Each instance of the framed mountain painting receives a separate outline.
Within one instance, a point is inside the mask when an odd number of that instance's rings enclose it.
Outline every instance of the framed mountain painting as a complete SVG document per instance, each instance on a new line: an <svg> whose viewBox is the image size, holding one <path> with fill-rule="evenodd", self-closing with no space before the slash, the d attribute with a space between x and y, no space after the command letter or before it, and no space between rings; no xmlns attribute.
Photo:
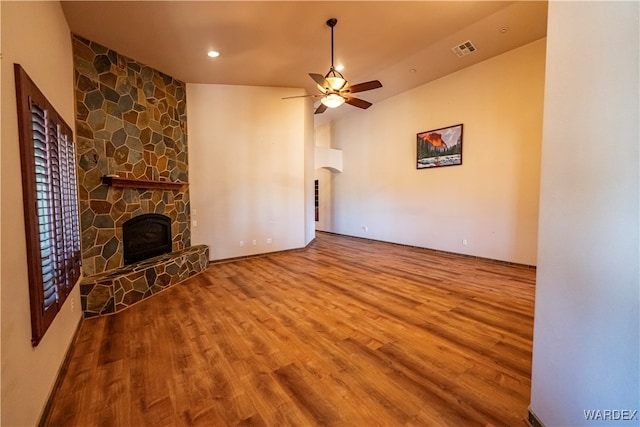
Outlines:
<svg viewBox="0 0 640 427"><path fill-rule="evenodd" d="M463 124L458 124L453 126L422 132L417 134L417 169L433 168L447 166L462 165Z"/></svg>

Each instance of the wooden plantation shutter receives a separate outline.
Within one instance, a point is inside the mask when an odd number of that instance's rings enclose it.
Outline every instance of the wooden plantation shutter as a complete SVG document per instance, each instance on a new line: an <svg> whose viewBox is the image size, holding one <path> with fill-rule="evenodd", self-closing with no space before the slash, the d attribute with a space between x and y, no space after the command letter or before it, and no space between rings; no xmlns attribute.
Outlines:
<svg viewBox="0 0 640 427"><path fill-rule="evenodd" d="M23 196L29 275L29 284L32 326L32 344L37 345L80 276L80 241L75 164L75 150L71 128L63 120L20 66L15 64L23 192Z"/></svg>
<svg viewBox="0 0 640 427"><path fill-rule="evenodd" d="M73 141L71 129L67 128L65 132L59 130L58 144L62 161L61 164L61 210L63 214L62 219L62 229L64 233L62 240L64 244L63 255L64 253L64 273L65 271L64 289L65 297L69 294L75 283L79 279L81 259L80 234L78 211L77 191L75 157L75 148Z"/></svg>

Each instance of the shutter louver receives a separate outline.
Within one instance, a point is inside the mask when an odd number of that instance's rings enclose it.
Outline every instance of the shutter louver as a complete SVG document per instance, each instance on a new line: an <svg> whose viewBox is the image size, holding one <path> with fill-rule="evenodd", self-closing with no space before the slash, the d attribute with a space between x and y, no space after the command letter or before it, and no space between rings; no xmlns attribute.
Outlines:
<svg viewBox="0 0 640 427"><path fill-rule="evenodd" d="M32 101L31 106L32 135L33 139L36 190L37 216L39 235L40 261L42 276L42 285L43 293L42 312L44 313L58 302L58 287L56 281L57 269L54 233L54 215L52 203L54 198L51 182L51 164L50 147L51 141L48 137L46 111Z"/></svg>
<svg viewBox="0 0 640 427"><path fill-rule="evenodd" d="M54 232L56 236L55 241L54 257L56 276L56 285L58 292L58 300L65 295L64 245L62 220L61 185L60 160L57 127L48 114L47 120L48 142L50 165L50 177L52 200L52 220Z"/></svg>

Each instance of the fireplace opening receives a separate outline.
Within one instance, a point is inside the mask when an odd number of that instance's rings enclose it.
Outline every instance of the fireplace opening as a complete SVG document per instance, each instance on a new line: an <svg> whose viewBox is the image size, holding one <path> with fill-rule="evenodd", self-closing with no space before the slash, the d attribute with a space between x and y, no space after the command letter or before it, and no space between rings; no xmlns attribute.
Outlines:
<svg viewBox="0 0 640 427"><path fill-rule="evenodd" d="M171 219L165 215L157 214L143 214L130 219L123 224L123 228L124 264L130 264L166 253L172 252L171 225Z"/></svg>

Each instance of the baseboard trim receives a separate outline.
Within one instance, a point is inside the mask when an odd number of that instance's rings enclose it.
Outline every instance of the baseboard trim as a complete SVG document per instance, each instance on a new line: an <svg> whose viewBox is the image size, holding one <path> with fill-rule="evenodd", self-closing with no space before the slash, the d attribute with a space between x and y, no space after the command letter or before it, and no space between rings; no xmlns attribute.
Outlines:
<svg viewBox="0 0 640 427"><path fill-rule="evenodd" d="M316 240L315 236L306 246L298 248L287 249L283 250L261 253L228 258L219 259L215 260L209 260L209 265L212 265L226 263L255 258L259 258L278 254L285 253L293 252L304 251L310 247Z"/></svg>
<svg viewBox="0 0 640 427"><path fill-rule="evenodd" d="M434 252L459 256L462 257L476 259L504 265L536 270L538 268L534 265L524 264L478 256L436 249L426 247L407 244L386 241L358 236L348 235L334 232L322 231L317 230L316 233L330 234L357 239L379 242L388 244L413 248L421 249Z"/></svg>
<svg viewBox="0 0 640 427"><path fill-rule="evenodd" d="M50 414L51 408L54 398L58 392L66 375L71 359L74 350L79 336L79 332L84 320L81 316L75 331L60 368L56 377L56 380L42 412L38 423L38 427L44 427L46 424Z"/></svg>
<svg viewBox="0 0 640 427"><path fill-rule="evenodd" d="M545 427L544 425L530 408L528 410L528 416L527 420L531 425L533 427Z"/></svg>

